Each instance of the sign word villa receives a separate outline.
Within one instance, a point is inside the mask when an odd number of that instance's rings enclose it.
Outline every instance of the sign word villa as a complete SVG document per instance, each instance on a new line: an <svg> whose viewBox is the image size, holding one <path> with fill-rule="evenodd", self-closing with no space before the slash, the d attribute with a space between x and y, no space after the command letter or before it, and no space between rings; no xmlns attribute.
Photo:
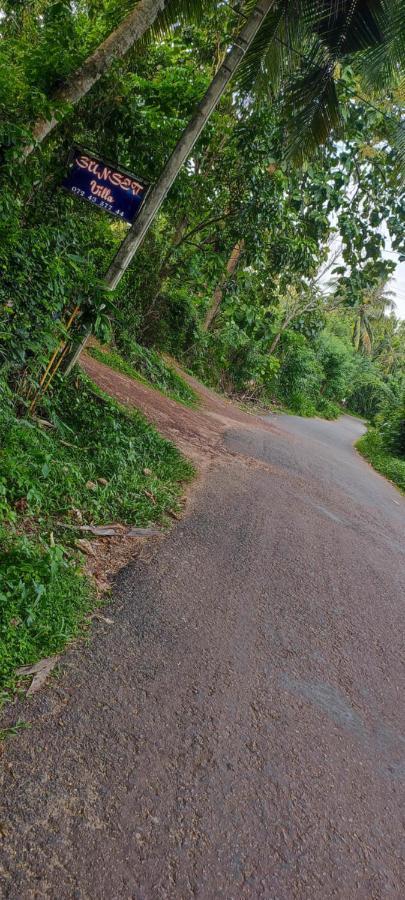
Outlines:
<svg viewBox="0 0 405 900"><path fill-rule="evenodd" d="M148 189L148 185L127 172L120 170L104 162L86 151L76 148L72 155L68 174L61 185L72 194L97 206L105 211L130 223L134 221L139 211Z"/></svg>

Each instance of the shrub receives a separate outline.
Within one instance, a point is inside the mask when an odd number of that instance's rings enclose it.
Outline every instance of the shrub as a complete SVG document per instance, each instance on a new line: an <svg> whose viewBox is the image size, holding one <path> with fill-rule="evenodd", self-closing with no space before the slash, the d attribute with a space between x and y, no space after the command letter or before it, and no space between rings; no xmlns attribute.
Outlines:
<svg viewBox="0 0 405 900"><path fill-rule="evenodd" d="M340 403L346 395L350 379L353 369L353 354L349 346L336 336L323 331L316 342L316 351L318 360L322 367L324 372L324 379L322 387L323 398L330 400L338 400Z"/></svg>
<svg viewBox="0 0 405 900"><path fill-rule="evenodd" d="M386 408L383 410L377 420L377 422L384 445L389 452L405 460L405 398L397 405Z"/></svg>
<svg viewBox="0 0 405 900"><path fill-rule="evenodd" d="M302 415L314 415L322 384L324 373L315 353L302 335L294 335L293 340L289 339L289 346L281 361L278 383L278 392L281 400L293 410Z"/></svg>
<svg viewBox="0 0 405 900"><path fill-rule="evenodd" d="M348 408L354 412L366 417L372 419L377 415L384 403L390 402L394 399L393 394L389 386L376 374L371 373L358 376L353 386L346 399Z"/></svg>
<svg viewBox="0 0 405 900"><path fill-rule="evenodd" d="M338 418L341 413L341 409L338 404L337 404L323 396L319 398L317 405L317 413L323 417L330 420Z"/></svg>
<svg viewBox="0 0 405 900"><path fill-rule="evenodd" d="M398 486L403 491L405 491L405 460L397 457L386 451L381 433L377 430L372 428L358 441L356 446L362 454L373 466L378 471Z"/></svg>

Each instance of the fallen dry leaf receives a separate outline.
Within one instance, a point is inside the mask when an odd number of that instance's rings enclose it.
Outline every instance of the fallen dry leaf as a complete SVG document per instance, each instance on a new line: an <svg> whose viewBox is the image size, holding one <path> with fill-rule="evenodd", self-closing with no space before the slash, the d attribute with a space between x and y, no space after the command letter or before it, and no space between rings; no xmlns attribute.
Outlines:
<svg viewBox="0 0 405 900"><path fill-rule="evenodd" d="M94 613L88 618L92 619L96 619L101 621L109 625L110 625L114 624L114 620L99 613Z"/></svg>
<svg viewBox="0 0 405 900"><path fill-rule="evenodd" d="M42 427L48 428L52 428L52 429L56 427L54 424L45 419L39 417L35 417L35 421Z"/></svg>
<svg viewBox="0 0 405 900"><path fill-rule="evenodd" d="M126 533L128 526L122 523L113 522L113 523L109 522L111 523L105 523L102 527L114 529L116 533L117 534Z"/></svg>
<svg viewBox="0 0 405 900"><path fill-rule="evenodd" d="M82 552L86 553L87 555L96 556L97 552L91 543L91 542L85 539L77 539L76 544Z"/></svg>
<svg viewBox="0 0 405 900"><path fill-rule="evenodd" d="M120 536L124 537L129 536L135 536L139 537L156 535L161 533L158 529L152 528L129 527L117 525L94 526L92 525L82 525L78 529L83 532L88 532L98 536ZM80 539L75 543L80 543L81 539ZM85 541L85 544L92 545Z"/></svg>
<svg viewBox="0 0 405 900"><path fill-rule="evenodd" d="M114 527L110 526L99 526L85 525L81 525L78 530L82 531L89 532L95 535L102 536L113 536L117 535L117 531Z"/></svg>
<svg viewBox="0 0 405 900"><path fill-rule="evenodd" d="M98 577L95 575L93 575L93 579L96 585L97 591L100 593L105 593L111 591L111 584L107 580L102 577Z"/></svg>
<svg viewBox="0 0 405 900"><path fill-rule="evenodd" d="M27 691L27 696L37 692L42 687L50 673L58 663L60 658L59 654L43 659L31 666L24 666L17 669L17 674L26 676L33 675L33 679Z"/></svg>

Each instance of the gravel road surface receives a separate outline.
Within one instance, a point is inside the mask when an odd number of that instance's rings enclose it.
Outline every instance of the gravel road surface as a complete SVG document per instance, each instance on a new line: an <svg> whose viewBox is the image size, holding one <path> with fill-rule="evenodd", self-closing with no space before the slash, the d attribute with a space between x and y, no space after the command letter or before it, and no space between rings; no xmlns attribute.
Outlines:
<svg viewBox="0 0 405 900"><path fill-rule="evenodd" d="M93 900L162 900L264 898L271 900L360 900L405 898L405 823L404 504L399 492L370 468L351 446L363 425L347 416L334 423L280 416L262 424L256 418L249 429L235 424L225 432L223 450L193 491L184 517L166 537L147 544L142 555L116 576L112 604L104 611L114 624L97 623L91 641L67 652L61 676L22 708L33 727L5 745L0 859L3 897Z"/></svg>

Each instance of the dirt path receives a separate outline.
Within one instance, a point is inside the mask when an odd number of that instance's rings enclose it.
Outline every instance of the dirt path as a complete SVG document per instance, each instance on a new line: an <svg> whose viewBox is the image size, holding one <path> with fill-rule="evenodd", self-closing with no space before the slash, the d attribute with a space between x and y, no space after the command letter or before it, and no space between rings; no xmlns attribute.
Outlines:
<svg viewBox="0 0 405 900"><path fill-rule="evenodd" d="M88 355L82 355L82 366L89 376L104 390L122 403L135 406L147 416L164 436L171 440L181 449L183 453L194 461L200 469L205 469L211 461L230 452L224 446L222 438L225 431L238 425L249 430L259 423L266 430L270 430L275 426L245 412L207 388L191 376L182 373L182 375L197 392L201 400L201 406L197 411L183 406L144 384L112 370Z"/></svg>
<svg viewBox="0 0 405 900"><path fill-rule="evenodd" d="M209 394L199 413L176 408L174 424L170 419L171 402L115 374L108 387L124 402L134 400L162 430L203 461L212 463L198 483L184 518L116 577L113 600L105 612L114 624L97 624L92 641L65 654L62 676L23 708L33 727L7 746L4 760L1 863L2 895L9 900L162 900L263 898L269 900L401 900L405 895L404 821L405 779L405 734L403 501L397 491L370 469L351 447L362 426L347 417L332 423L281 417L273 424L250 418ZM87 359L86 368L102 387L108 377L104 366Z"/></svg>

